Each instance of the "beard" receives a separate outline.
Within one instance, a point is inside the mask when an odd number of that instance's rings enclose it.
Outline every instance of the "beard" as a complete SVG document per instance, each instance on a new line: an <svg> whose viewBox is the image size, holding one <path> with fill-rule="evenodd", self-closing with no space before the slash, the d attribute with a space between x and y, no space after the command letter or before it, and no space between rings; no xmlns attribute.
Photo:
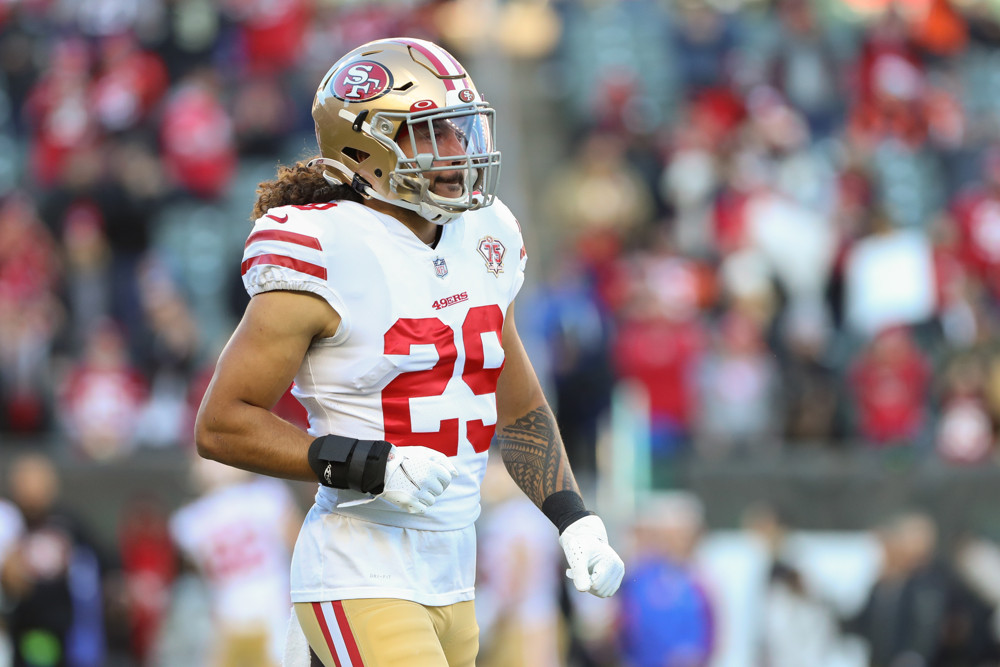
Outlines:
<svg viewBox="0 0 1000 667"><path fill-rule="evenodd" d="M461 172L455 171L453 172L444 172L432 179L430 183L429 189L437 195L452 198L458 197L465 192L465 175Z"/></svg>

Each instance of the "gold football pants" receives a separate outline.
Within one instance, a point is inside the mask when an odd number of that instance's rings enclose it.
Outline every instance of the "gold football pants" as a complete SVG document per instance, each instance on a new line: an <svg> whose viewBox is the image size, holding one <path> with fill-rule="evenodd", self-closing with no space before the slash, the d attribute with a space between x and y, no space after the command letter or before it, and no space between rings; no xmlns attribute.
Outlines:
<svg viewBox="0 0 1000 667"><path fill-rule="evenodd" d="M474 667L479 644L479 629L475 619L474 602L468 601L441 607L433 607L396 599L355 599L320 603L298 603L294 605L297 617L310 646L325 667Z"/></svg>

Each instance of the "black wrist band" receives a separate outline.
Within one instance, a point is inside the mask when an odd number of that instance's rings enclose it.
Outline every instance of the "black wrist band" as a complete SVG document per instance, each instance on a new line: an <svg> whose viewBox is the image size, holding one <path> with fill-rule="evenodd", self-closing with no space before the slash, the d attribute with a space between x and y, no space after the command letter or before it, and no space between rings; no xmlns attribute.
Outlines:
<svg viewBox="0 0 1000 667"><path fill-rule="evenodd" d="M360 440L336 435L326 435L313 440L308 452L308 462L320 483L328 487L352 490L375 494L381 493L384 487L384 475L391 444L385 441Z"/></svg>
<svg viewBox="0 0 1000 667"><path fill-rule="evenodd" d="M582 497L576 492L569 490L564 490L549 495L543 502L541 509L543 513L557 528L560 535L570 525L579 519L596 513L586 509Z"/></svg>

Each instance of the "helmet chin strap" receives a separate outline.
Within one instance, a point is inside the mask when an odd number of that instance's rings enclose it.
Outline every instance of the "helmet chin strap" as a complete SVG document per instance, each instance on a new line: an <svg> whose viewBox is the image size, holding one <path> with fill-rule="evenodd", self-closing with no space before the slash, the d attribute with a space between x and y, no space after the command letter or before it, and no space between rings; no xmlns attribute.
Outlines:
<svg viewBox="0 0 1000 667"><path fill-rule="evenodd" d="M450 213L428 203L423 201L417 204L401 199L389 199L380 195L369 187L366 194L372 198L385 203L407 209L415 212L423 218L435 224L444 225L452 221L461 215L460 213Z"/></svg>
<svg viewBox="0 0 1000 667"><path fill-rule="evenodd" d="M435 224L444 225L458 217L462 213L450 213L428 202L423 201L423 196L421 203L412 203L402 199L390 199L382 196L369 185L357 178L356 183L361 182L360 186L354 186L363 196L391 205L400 207L415 212L425 219ZM334 168L344 173L355 173L339 161L321 157L309 161L306 166L310 167L320 164ZM324 170L323 177L332 185L343 185L343 181Z"/></svg>

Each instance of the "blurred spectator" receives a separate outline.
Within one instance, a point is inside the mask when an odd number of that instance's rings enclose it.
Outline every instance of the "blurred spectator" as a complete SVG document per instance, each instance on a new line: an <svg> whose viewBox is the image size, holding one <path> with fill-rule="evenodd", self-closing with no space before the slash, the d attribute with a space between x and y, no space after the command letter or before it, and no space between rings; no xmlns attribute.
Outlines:
<svg viewBox="0 0 1000 667"><path fill-rule="evenodd" d="M1000 616L997 612L1000 607L1000 545L994 540L982 535L970 533L960 539L955 550L954 559L956 574L983 600L992 608L991 629L993 658L1000 649Z"/></svg>
<svg viewBox="0 0 1000 667"><path fill-rule="evenodd" d="M768 667L792 667L827 664L832 652L837 633L837 620L833 609L809 590L805 576L793 562L788 552L787 541L788 528L773 507L759 505L748 509L744 516L744 527L762 543L770 562L763 594L763 607L760 625L759 664Z"/></svg>
<svg viewBox="0 0 1000 667"><path fill-rule="evenodd" d="M100 173L91 160L92 156L82 154L71 158L62 187L51 190L42 208L48 223L57 233L61 242L65 264L62 283L62 294L67 306L70 323L63 345L72 353L78 353L104 320L111 316L112 302L110 279L111 250L109 246L102 214L96 203L96 188Z"/></svg>
<svg viewBox="0 0 1000 667"><path fill-rule="evenodd" d="M172 281L162 263L151 258L142 269L138 277L138 284L145 316L146 334L141 354L141 364L144 374L149 380L149 395L140 415L137 436L139 444L160 447L191 443L194 406L189 405L189 394L194 379L200 368L199 350L200 334L197 323L179 289Z"/></svg>
<svg viewBox="0 0 1000 667"><path fill-rule="evenodd" d="M672 239L678 251L686 257L705 258L713 256L717 251L712 234L712 211L715 192L720 185L720 167L706 137L700 136L692 128L678 129L677 144L660 177L659 189L673 210L672 223Z"/></svg>
<svg viewBox="0 0 1000 667"><path fill-rule="evenodd" d="M965 189L952 205L958 229L959 257L965 270L981 280L995 300L1000 294L1000 146L992 146L984 152L981 169L981 180Z"/></svg>
<svg viewBox="0 0 1000 667"><path fill-rule="evenodd" d="M564 567L562 554L553 547L552 526L512 481L498 457L493 456L490 460L483 486L484 511L480 521L476 613L483 642L476 662L483 667L557 667L564 664L565 634L558 602Z"/></svg>
<svg viewBox="0 0 1000 667"><path fill-rule="evenodd" d="M921 99L926 84L924 63L919 53L910 40L901 10L893 4L889 9L881 13L866 34L857 62L857 89L850 120L850 131L853 139L870 146L885 139L895 139L912 147L919 146L926 139L927 125Z"/></svg>
<svg viewBox="0 0 1000 667"><path fill-rule="evenodd" d="M628 566L629 573L615 599L619 607L618 636L623 657L631 667L696 667L709 665L715 648L716 617L710 592L691 564L704 528L702 504L696 497L686 493L676 492L650 497L644 502L634 527L635 552Z"/></svg>
<svg viewBox="0 0 1000 667"><path fill-rule="evenodd" d="M875 335L885 327L923 323L932 318L936 307L936 298L932 250L929 238L917 230L895 231L891 229L889 220L877 212L874 224L876 233L858 240L847 250L844 260L844 307L846 322L851 332L865 336Z"/></svg>
<svg viewBox="0 0 1000 667"><path fill-rule="evenodd" d="M15 460L8 471L10 495L22 514L26 530L9 553L2 571L3 590L12 603L9 619L9 629L14 652L14 667L100 667L105 664L106 644L103 616L103 599L102 563L97 551L76 520L57 508L60 480L52 462L43 454L25 454Z"/></svg>
<svg viewBox="0 0 1000 667"><path fill-rule="evenodd" d="M175 512L169 522L170 534L182 553L194 566L205 582L208 590L216 639L210 664L222 666L276 666L281 663L291 606L288 578L291 548L301 521L301 513L285 483L277 479L261 477L209 460L196 457L192 459L191 475L199 496Z"/></svg>
<svg viewBox="0 0 1000 667"><path fill-rule="evenodd" d="M788 445L809 443L822 445L838 438L843 433L841 425L843 396L840 376L830 352L831 342L834 333L831 318L821 305L800 304L786 308L779 323L779 349L784 353L780 360L781 378L779 383L781 392L780 411L783 416L783 437Z"/></svg>
<svg viewBox="0 0 1000 667"><path fill-rule="evenodd" d="M273 0L224 0L221 5L236 23L238 30L236 37L241 63L249 75L256 76L283 72L293 67L301 53L299 46L303 41L310 14L311 3L306 0L288 0L280 2Z"/></svg>
<svg viewBox="0 0 1000 667"><path fill-rule="evenodd" d="M613 349L616 370L619 379L635 381L646 392L649 401L652 454L658 458L672 457L687 450L694 422L699 410L697 403L697 371L705 344L706 332L701 322L689 308L665 308L646 285L641 284L623 311Z"/></svg>
<svg viewBox="0 0 1000 667"><path fill-rule="evenodd" d="M257 155L269 157L282 151L283 145L294 126L293 106L278 77L259 75L241 83L235 92L233 103L233 121L235 133L241 155L252 156Z"/></svg>
<svg viewBox="0 0 1000 667"><path fill-rule="evenodd" d="M830 215L835 197L835 173L822 157L810 148L807 128L800 114L773 97L772 91L760 90L751 96L751 127L756 139L744 147L742 158L750 163L741 168L755 170L751 188L742 207L744 242L756 249L769 261L772 273L789 301L820 301L827 283L835 256L837 239Z"/></svg>
<svg viewBox="0 0 1000 667"><path fill-rule="evenodd" d="M621 137L605 132L596 132L584 136L574 151L574 157L558 169L551 178L550 189L562 195L550 201L555 210L552 214L561 236L575 248L583 260L598 273L597 280L602 279L600 272L615 260L626 238L641 225L649 221L653 207L652 197L639 173L626 159L626 145Z"/></svg>
<svg viewBox="0 0 1000 667"><path fill-rule="evenodd" d="M694 0L686 0L675 4L672 40L682 83L689 92L696 93L708 89L725 86L729 81L732 65L731 60L736 42L735 30L727 15L715 8L711 3Z"/></svg>
<svg viewBox="0 0 1000 667"><path fill-rule="evenodd" d="M860 353L851 366L850 375L858 433L868 443L874 446L919 445L928 425L928 412L930 365L925 353L917 346L910 331L903 327L892 327L878 334Z"/></svg>
<svg viewBox="0 0 1000 667"><path fill-rule="evenodd" d="M137 128L149 115L166 91L167 85L167 72L161 57L156 53L141 49L135 36L128 32L105 37L101 42L98 67L100 72L93 82L90 105L105 133L117 133Z"/></svg>
<svg viewBox="0 0 1000 667"><path fill-rule="evenodd" d="M768 78L795 109L803 114L813 135L819 137L829 136L841 122L846 84L839 53L830 38L827 28L819 18L813 3L808 0L780 0L774 4L780 30L767 69Z"/></svg>
<svg viewBox="0 0 1000 667"><path fill-rule="evenodd" d="M948 361L944 369L940 390L939 407L940 414L936 428L936 448L941 457L954 463L971 464L983 462L995 452L996 428L986 406L985 395L985 372L980 359L973 355L960 355Z"/></svg>
<svg viewBox="0 0 1000 667"><path fill-rule="evenodd" d="M937 528L929 515L910 513L891 520L880 528L879 535L884 554L882 570L863 608L844 623L844 629L865 639L870 647L870 665L918 664L945 665L983 664L985 660L996 660L996 642L990 630L991 609L936 558Z"/></svg>
<svg viewBox="0 0 1000 667"><path fill-rule="evenodd" d="M61 312L53 293L60 271L60 267L53 240L39 219L33 203L22 193L16 191L0 202L0 428L11 432L32 433L43 432L50 419L50 398L52 387L48 385L47 370L56 332L61 322Z"/></svg>
<svg viewBox="0 0 1000 667"><path fill-rule="evenodd" d="M534 304L535 317L551 366L553 401L561 426L561 432L567 451L574 462L574 472L583 479L596 474L596 444L599 418L607 409L614 380L608 345L611 334L611 322L598 302L581 262L571 254L562 254L553 260L544 292Z"/></svg>
<svg viewBox="0 0 1000 667"><path fill-rule="evenodd" d="M724 314L718 327L719 331L704 354L698 370L698 415L696 444L699 454L708 459L723 457L735 453L752 456L775 451L775 439L778 433L778 370L766 345L760 324L748 315L736 309Z"/></svg>
<svg viewBox="0 0 1000 667"><path fill-rule="evenodd" d="M956 56L966 47L968 40L968 30L966 22L955 5L947 0L926 0L924 12L916 14L910 28L914 43L928 53L939 57Z"/></svg>
<svg viewBox="0 0 1000 667"><path fill-rule="evenodd" d="M139 665L146 664L169 603L171 589L177 572L178 556L169 533L167 512L158 498L150 495L131 499L119 520L119 548L126 595L127 618L123 619L128 633L128 643L132 656Z"/></svg>
<svg viewBox="0 0 1000 667"><path fill-rule="evenodd" d="M232 121L222 105L219 74L209 69L201 69L188 74L169 94L163 110L160 137L165 170L173 183L183 191L204 199L212 200L221 196L229 185L236 169L236 149Z"/></svg>
<svg viewBox="0 0 1000 667"><path fill-rule="evenodd" d="M139 268L150 246L153 224L165 191L163 171L153 150L146 141L136 137L117 140L107 145L108 173L98 190L96 200L101 210L104 230L111 253L109 268L111 292L111 315L123 328L128 338L129 350L134 354L140 343L142 314Z"/></svg>
<svg viewBox="0 0 1000 667"><path fill-rule="evenodd" d="M75 153L92 149L99 143L100 135L95 112L90 106L90 72L92 57L87 43L76 36L54 42L47 69L33 87L22 111L30 132L30 153L32 181L42 187L50 187L56 184L62 176L62 168Z"/></svg>
<svg viewBox="0 0 1000 667"><path fill-rule="evenodd" d="M123 337L117 326L110 322L104 322L94 333L88 342L82 359L70 367L60 389L58 405L64 431L79 455L87 459L107 460L123 456L135 446L138 413L146 397L147 391L145 380L129 360Z"/></svg>
<svg viewBox="0 0 1000 667"><path fill-rule="evenodd" d="M171 82L181 81L189 72L209 64L214 53L220 47L222 23L220 3L203 0L172 0L155 7L160 16L145 27L144 34L149 42L162 57Z"/></svg>

